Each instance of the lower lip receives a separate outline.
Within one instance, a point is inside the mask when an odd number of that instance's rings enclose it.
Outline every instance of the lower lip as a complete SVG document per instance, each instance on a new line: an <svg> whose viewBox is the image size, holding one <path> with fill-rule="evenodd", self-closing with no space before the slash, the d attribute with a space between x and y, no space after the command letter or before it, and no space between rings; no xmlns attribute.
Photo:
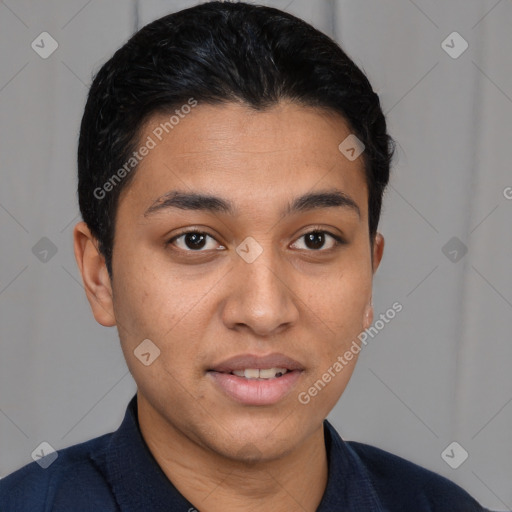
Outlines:
<svg viewBox="0 0 512 512"><path fill-rule="evenodd" d="M217 385L231 398L240 403L247 405L271 405L276 403L283 399L294 388L303 371L298 370L288 371L288 372L282 376L271 379L248 379L231 374L212 371L208 372L214 380Z"/></svg>

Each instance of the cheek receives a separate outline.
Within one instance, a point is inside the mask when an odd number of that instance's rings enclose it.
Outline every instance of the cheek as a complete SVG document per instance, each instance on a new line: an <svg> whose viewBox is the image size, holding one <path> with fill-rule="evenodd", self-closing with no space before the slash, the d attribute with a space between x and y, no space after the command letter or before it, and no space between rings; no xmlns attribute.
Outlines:
<svg viewBox="0 0 512 512"><path fill-rule="evenodd" d="M130 263L122 263L118 266L113 285L114 297L114 307L121 344L127 362L136 380L144 381L150 378L156 381L173 381L173 377L184 382L188 373L195 371L192 362L197 361L197 354L201 352L200 342L208 320L211 316L211 304L204 296L205 283L194 285L153 265L137 265L133 259ZM154 363L146 367L136 357L139 345L148 338L157 348L152 350L160 353Z"/></svg>
<svg viewBox="0 0 512 512"><path fill-rule="evenodd" d="M313 281L308 280L303 283L303 297L306 297L305 304L319 319L333 336L346 337L347 334L357 335L362 329L366 308L370 300L372 286L371 275L366 271L351 272L348 268L338 273L327 275L319 279L318 277Z"/></svg>
<svg viewBox="0 0 512 512"><path fill-rule="evenodd" d="M115 315L118 322L118 327L125 337L132 338L161 338L168 334L190 308L190 303L194 298L194 291L189 287L182 286L179 279L167 275L156 266L145 263L138 265L135 257L127 261L119 263L115 270L113 286Z"/></svg>
<svg viewBox="0 0 512 512"><path fill-rule="evenodd" d="M313 407L317 412L313 415L326 417L336 404L343 393L351 377L355 367L358 355L351 352L350 360L347 360L345 355L347 351L348 345L334 351L310 374L305 385L297 396L299 403L306 407Z"/></svg>

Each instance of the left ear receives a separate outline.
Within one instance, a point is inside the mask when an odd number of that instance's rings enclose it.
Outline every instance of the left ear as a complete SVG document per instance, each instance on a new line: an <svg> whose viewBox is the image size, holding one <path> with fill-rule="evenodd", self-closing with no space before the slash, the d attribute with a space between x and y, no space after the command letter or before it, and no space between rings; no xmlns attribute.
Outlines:
<svg viewBox="0 0 512 512"><path fill-rule="evenodd" d="M384 248L385 243L384 238L380 233L376 233L373 246L372 259L372 270L374 275L379 266L383 256ZM370 296L370 301L367 305L365 310L363 322L363 326L364 330L368 329L373 322L374 315L373 302Z"/></svg>
<svg viewBox="0 0 512 512"><path fill-rule="evenodd" d="M379 266L383 255L385 243L384 237L378 231L375 236L373 247L372 260L372 269L374 274Z"/></svg>

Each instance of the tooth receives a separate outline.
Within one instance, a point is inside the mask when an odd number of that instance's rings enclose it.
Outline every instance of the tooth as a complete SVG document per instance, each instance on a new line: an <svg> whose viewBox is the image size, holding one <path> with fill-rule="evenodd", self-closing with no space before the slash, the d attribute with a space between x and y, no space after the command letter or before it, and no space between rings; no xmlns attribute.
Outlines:
<svg viewBox="0 0 512 512"><path fill-rule="evenodd" d="M259 378L260 372L260 370L256 369L245 369L244 372L244 377L247 378Z"/></svg>
<svg viewBox="0 0 512 512"><path fill-rule="evenodd" d="M250 379L270 379L283 375L289 371L285 368L277 368L273 368L263 369L254 369L236 370L232 371L233 374L240 377L244 377Z"/></svg>
<svg viewBox="0 0 512 512"><path fill-rule="evenodd" d="M272 368L268 369L260 370L260 378L267 378L267 379L271 378L275 378L277 374L284 374L287 370L283 368Z"/></svg>
<svg viewBox="0 0 512 512"><path fill-rule="evenodd" d="M276 377L275 376L276 370L275 368L271 368L269 369L260 369L259 375L260 373L260 378L264 378L267 379Z"/></svg>

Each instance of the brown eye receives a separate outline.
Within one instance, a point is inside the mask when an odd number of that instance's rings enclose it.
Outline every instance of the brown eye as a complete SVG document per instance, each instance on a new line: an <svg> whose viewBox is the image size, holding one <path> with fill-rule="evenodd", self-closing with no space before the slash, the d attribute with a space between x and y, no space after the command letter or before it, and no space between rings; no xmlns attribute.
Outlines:
<svg viewBox="0 0 512 512"><path fill-rule="evenodd" d="M324 246L325 242L325 234L321 232L313 232L305 235L305 243L308 248L313 249L320 249Z"/></svg>
<svg viewBox="0 0 512 512"><path fill-rule="evenodd" d="M189 248L195 250L203 248L205 244L207 235L203 234L195 233L188 233L183 235L184 239L184 244Z"/></svg>
<svg viewBox="0 0 512 512"><path fill-rule="evenodd" d="M199 252L203 249L217 249L218 244L212 236L205 232L191 230L175 236L166 243L174 245L182 250L190 252L194 251Z"/></svg>
<svg viewBox="0 0 512 512"><path fill-rule="evenodd" d="M300 249L308 249L314 251L320 251L322 250L327 251L334 248L343 243L343 241L340 237L326 231L315 230L305 234L301 236L298 240L304 240L304 247L297 247ZM298 242L294 242L293 246L297 246ZM329 246L325 248L327 242Z"/></svg>

